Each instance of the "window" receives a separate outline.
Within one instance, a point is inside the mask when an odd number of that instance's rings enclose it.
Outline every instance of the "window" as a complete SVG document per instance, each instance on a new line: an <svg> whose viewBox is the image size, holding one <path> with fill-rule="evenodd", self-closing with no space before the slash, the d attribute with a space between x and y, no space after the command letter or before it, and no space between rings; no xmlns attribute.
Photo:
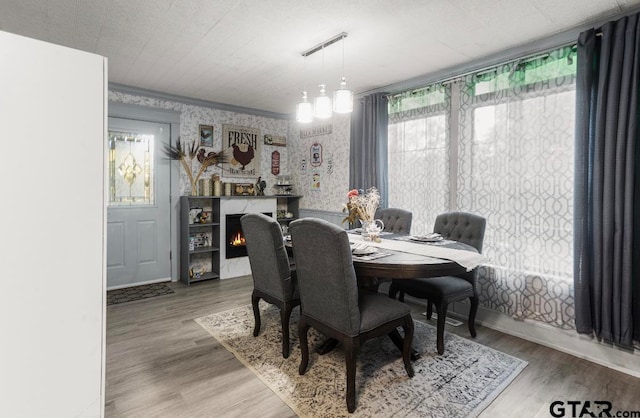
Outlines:
<svg viewBox="0 0 640 418"><path fill-rule="evenodd" d="M575 109L575 81L576 57L572 47L564 47L532 60L504 64L480 75L469 75L446 86L442 106L431 103L420 110L404 111L390 105L389 142L389 206L402 207L413 211L418 233L431 231L436 214L449 210L471 211L488 218L483 251L491 261L479 269L479 282L482 305L515 317L541 320L562 328L573 328L573 230L573 152ZM454 129L447 126L450 119Z"/></svg>
<svg viewBox="0 0 640 418"><path fill-rule="evenodd" d="M404 208L413 212L412 229L413 233L430 232L436 215L447 210L449 203L449 132L448 126L449 108L448 90L441 86L432 86L417 92L413 92L390 99L390 108L388 138L388 206Z"/></svg>
<svg viewBox="0 0 640 418"><path fill-rule="evenodd" d="M109 206L151 205L155 204L153 189L154 182L153 173L153 163L154 135L146 135L123 132L109 131Z"/></svg>

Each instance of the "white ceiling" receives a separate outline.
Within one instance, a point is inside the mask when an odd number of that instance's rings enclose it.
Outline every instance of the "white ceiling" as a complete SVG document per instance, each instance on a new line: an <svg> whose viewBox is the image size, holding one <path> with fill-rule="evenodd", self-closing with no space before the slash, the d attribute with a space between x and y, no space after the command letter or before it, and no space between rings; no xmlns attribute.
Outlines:
<svg viewBox="0 0 640 418"><path fill-rule="evenodd" d="M640 0L312 0L0 0L0 30L84 50L108 57L110 82L159 92L279 113L292 113L306 84L311 97L317 93L317 86L323 79L330 91L337 87L342 71L342 44L338 42L325 49L323 70L321 51L305 60L300 53L344 31L349 34L345 41L345 73L349 87L359 93L471 63L523 44L593 22L599 22L636 8Z"/></svg>

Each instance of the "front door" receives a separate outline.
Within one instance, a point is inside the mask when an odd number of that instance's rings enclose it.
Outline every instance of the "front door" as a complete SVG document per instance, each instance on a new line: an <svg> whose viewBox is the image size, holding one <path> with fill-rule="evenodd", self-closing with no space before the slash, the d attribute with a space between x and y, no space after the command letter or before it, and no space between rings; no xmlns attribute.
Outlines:
<svg viewBox="0 0 640 418"><path fill-rule="evenodd" d="M170 240L170 162L162 153L164 146L170 142L170 124L165 124L109 117L109 168L107 227L107 288L116 288L171 279Z"/></svg>

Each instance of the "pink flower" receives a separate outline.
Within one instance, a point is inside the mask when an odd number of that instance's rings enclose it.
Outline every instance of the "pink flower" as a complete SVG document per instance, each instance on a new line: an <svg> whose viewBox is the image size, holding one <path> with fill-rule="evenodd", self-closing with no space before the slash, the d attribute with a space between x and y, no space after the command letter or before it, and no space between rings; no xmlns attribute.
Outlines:
<svg viewBox="0 0 640 418"><path fill-rule="evenodd" d="M357 189L353 189L349 191L347 195L347 198L350 199L355 196L358 196L359 194L358 190Z"/></svg>

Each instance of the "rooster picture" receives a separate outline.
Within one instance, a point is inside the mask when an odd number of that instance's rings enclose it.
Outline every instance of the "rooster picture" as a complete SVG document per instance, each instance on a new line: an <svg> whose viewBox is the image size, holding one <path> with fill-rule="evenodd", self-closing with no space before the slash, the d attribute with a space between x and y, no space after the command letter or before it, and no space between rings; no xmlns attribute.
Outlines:
<svg viewBox="0 0 640 418"><path fill-rule="evenodd" d="M234 160L242 166L240 170L244 170L247 165L253 160L254 156L254 150L252 146L247 144L247 150L243 151L237 144L232 144L233 150L232 154L233 156L232 164Z"/></svg>

